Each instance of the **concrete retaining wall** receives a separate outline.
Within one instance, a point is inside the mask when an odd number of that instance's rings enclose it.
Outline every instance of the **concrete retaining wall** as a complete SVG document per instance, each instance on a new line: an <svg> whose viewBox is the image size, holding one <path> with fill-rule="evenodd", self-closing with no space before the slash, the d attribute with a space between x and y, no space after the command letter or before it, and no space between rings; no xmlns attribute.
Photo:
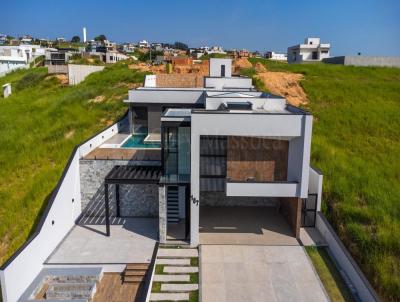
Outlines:
<svg viewBox="0 0 400 302"><path fill-rule="evenodd" d="M48 73L51 74L68 74L68 65L49 65L47 66L48 70Z"/></svg>
<svg viewBox="0 0 400 302"><path fill-rule="evenodd" d="M81 200L79 174L79 159L84 156L97 147L116 133L123 122L113 125L75 148L63 173L57 185L50 198L43 214L34 233L27 241L0 269L0 278L3 302L12 302L17 301L24 291L31 283L43 268L43 264L48 257L70 230L81 213Z"/></svg>
<svg viewBox="0 0 400 302"><path fill-rule="evenodd" d="M340 268L351 281L354 286L361 301L366 302L372 302L379 301L378 297L374 290L354 260L346 249L341 241L338 237L333 229L321 212L318 212L316 219L316 227L325 240L328 244L329 250L334 258L338 264Z"/></svg>
<svg viewBox="0 0 400 302"><path fill-rule="evenodd" d="M400 57L394 57L372 56L339 56L335 57L327 58L323 60L324 63L335 64L347 65L356 66L367 66L390 67L400 67Z"/></svg>
<svg viewBox="0 0 400 302"><path fill-rule="evenodd" d="M99 71L102 71L105 67L106 66L102 66L82 65L68 64L68 69L69 85L74 85L78 84L83 81L86 77L92 73Z"/></svg>

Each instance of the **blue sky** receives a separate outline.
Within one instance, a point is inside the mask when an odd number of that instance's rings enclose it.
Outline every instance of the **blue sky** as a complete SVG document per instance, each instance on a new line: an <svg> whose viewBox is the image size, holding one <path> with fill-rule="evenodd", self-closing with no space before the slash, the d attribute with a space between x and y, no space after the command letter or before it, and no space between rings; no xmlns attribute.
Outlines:
<svg viewBox="0 0 400 302"><path fill-rule="evenodd" d="M171 1L134 1L122 0L102 1L82 0L56 1L44 0L36 1L18 0L2 2L2 13L0 19L0 32L17 36L26 33L38 37L49 38L64 37L69 39L74 35L82 35L82 27L86 26L89 38L103 33L111 40L119 42L145 39L152 42L173 42L178 41L187 42L189 46L220 45L226 48L244 48L263 51L268 50L285 51L287 47L298 43L308 36L322 37L323 42L332 42L332 55L355 54L359 52L366 55L400 55L400 0L344 0L320 1L303 0L281 1L257 0L239 1L233 0Z"/></svg>

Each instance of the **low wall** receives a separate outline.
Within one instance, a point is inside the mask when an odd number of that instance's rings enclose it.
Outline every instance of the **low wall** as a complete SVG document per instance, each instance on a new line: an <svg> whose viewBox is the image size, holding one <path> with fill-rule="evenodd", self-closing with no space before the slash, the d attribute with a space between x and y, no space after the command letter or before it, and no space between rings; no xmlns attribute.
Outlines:
<svg viewBox="0 0 400 302"><path fill-rule="evenodd" d="M316 219L316 227L322 236L329 246L329 250L335 260L340 268L344 272L356 289L359 297L361 301L366 302L372 302L379 301L378 297L374 290L354 260L346 249L341 241L338 237L333 229L321 212L318 212Z"/></svg>
<svg viewBox="0 0 400 302"><path fill-rule="evenodd" d="M66 65L47 65L49 75L50 74L67 74L68 72L68 66Z"/></svg>
<svg viewBox="0 0 400 302"><path fill-rule="evenodd" d="M87 217L99 217L104 216L104 179L111 169L116 165L140 165L144 164L149 165L159 165L159 161L148 161L144 162L140 161L116 160L92 160L80 159L80 166L81 194L82 209ZM120 185L120 215L134 217L158 217L158 185L150 184L138 184L136 185ZM110 185L109 191L110 209L110 214L115 217L116 214L115 185Z"/></svg>
<svg viewBox="0 0 400 302"><path fill-rule="evenodd" d="M83 81L86 77L92 73L99 71L101 71L106 67L104 66L83 65L68 64L68 71L69 85L74 85L78 84Z"/></svg>
<svg viewBox="0 0 400 302"><path fill-rule="evenodd" d="M43 267L44 262L70 230L81 213L81 201L79 173L79 162L80 158L88 153L115 134L126 121L126 115L123 120L113 125L91 138L74 149L59 181L56 187L53 191L42 216L35 231L22 247L17 250L10 259L3 264L0 269L0 277L3 302L16 302L21 295L39 273Z"/></svg>
<svg viewBox="0 0 400 302"><path fill-rule="evenodd" d="M347 65L356 66L367 66L390 67L400 67L400 57L395 57L373 56L339 56L335 57L327 58L323 60L324 63L335 64Z"/></svg>
<svg viewBox="0 0 400 302"><path fill-rule="evenodd" d="M322 191L323 176L322 173L318 170L310 166L309 171L309 178L308 193L311 194L317 194L317 211L321 211Z"/></svg>

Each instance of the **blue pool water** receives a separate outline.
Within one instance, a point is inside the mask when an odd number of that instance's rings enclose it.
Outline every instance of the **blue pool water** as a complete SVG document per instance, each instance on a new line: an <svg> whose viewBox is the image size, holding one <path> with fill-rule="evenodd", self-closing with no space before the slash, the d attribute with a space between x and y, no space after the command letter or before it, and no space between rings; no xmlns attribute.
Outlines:
<svg viewBox="0 0 400 302"><path fill-rule="evenodd" d="M146 139L147 133L143 134L134 134L120 147L125 148L161 148L161 143L150 143L144 142L145 137Z"/></svg>

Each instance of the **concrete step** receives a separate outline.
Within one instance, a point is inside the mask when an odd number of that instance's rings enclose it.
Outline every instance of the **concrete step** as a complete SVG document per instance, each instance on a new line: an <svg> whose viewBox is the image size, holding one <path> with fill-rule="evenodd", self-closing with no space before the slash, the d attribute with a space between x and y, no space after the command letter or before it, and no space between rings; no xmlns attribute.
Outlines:
<svg viewBox="0 0 400 302"><path fill-rule="evenodd" d="M179 249L175 248L160 248L158 251L157 257L160 258L171 258L175 259L180 258L187 258L198 257L198 251L197 249L189 248L183 248Z"/></svg>
<svg viewBox="0 0 400 302"><path fill-rule="evenodd" d="M143 263L140 263L136 264L127 264L126 266L126 270L147 270L149 266L149 264Z"/></svg>
<svg viewBox="0 0 400 302"><path fill-rule="evenodd" d="M150 301L188 301L189 299L189 293L152 293L150 297Z"/></svg>
<svg viewBox="0 0 400 302"><path fill-rule="evenodd" d="M164 273L175 274L182 274L193 273L197 273L198 271L198 267L184 266L165 266L163 270Z"/></svg>
<svg viewBox="0 0 400 302"><path fill-rule="evenodd" d="M145 276L147 272L148 271L140 270L127 270L126 272L125 270L124 276Z"/></svg>
<svg viewBox="0 0 400 302"><path fill-rule="evenodd" d="M198 290L198 284L179 284L168 283L164 284L161 284L161 291L168 292L185 292Z"/></svg>
<svg viewBox="0 0 400 302"><path fill-rule="evenodd" d="M162 265L166 265L183 266L190 266L190 259L157 259L156 262L156 264Z"/></svg>
<svg viewBox="0 0 400 302"><path fill-rule="evenodd" d="M153 280L153 281L158 282L189 282L190 280L190 275L185 275L181 274L179 275L154 275Z"/></svg>
<svg viewBox="0 0 400 302"><path fill-rule="evenodd" d="M126 276L123 278L123 282L126 283L140 283L140 282L144 281L144 277L142 276Z"/></svg>

